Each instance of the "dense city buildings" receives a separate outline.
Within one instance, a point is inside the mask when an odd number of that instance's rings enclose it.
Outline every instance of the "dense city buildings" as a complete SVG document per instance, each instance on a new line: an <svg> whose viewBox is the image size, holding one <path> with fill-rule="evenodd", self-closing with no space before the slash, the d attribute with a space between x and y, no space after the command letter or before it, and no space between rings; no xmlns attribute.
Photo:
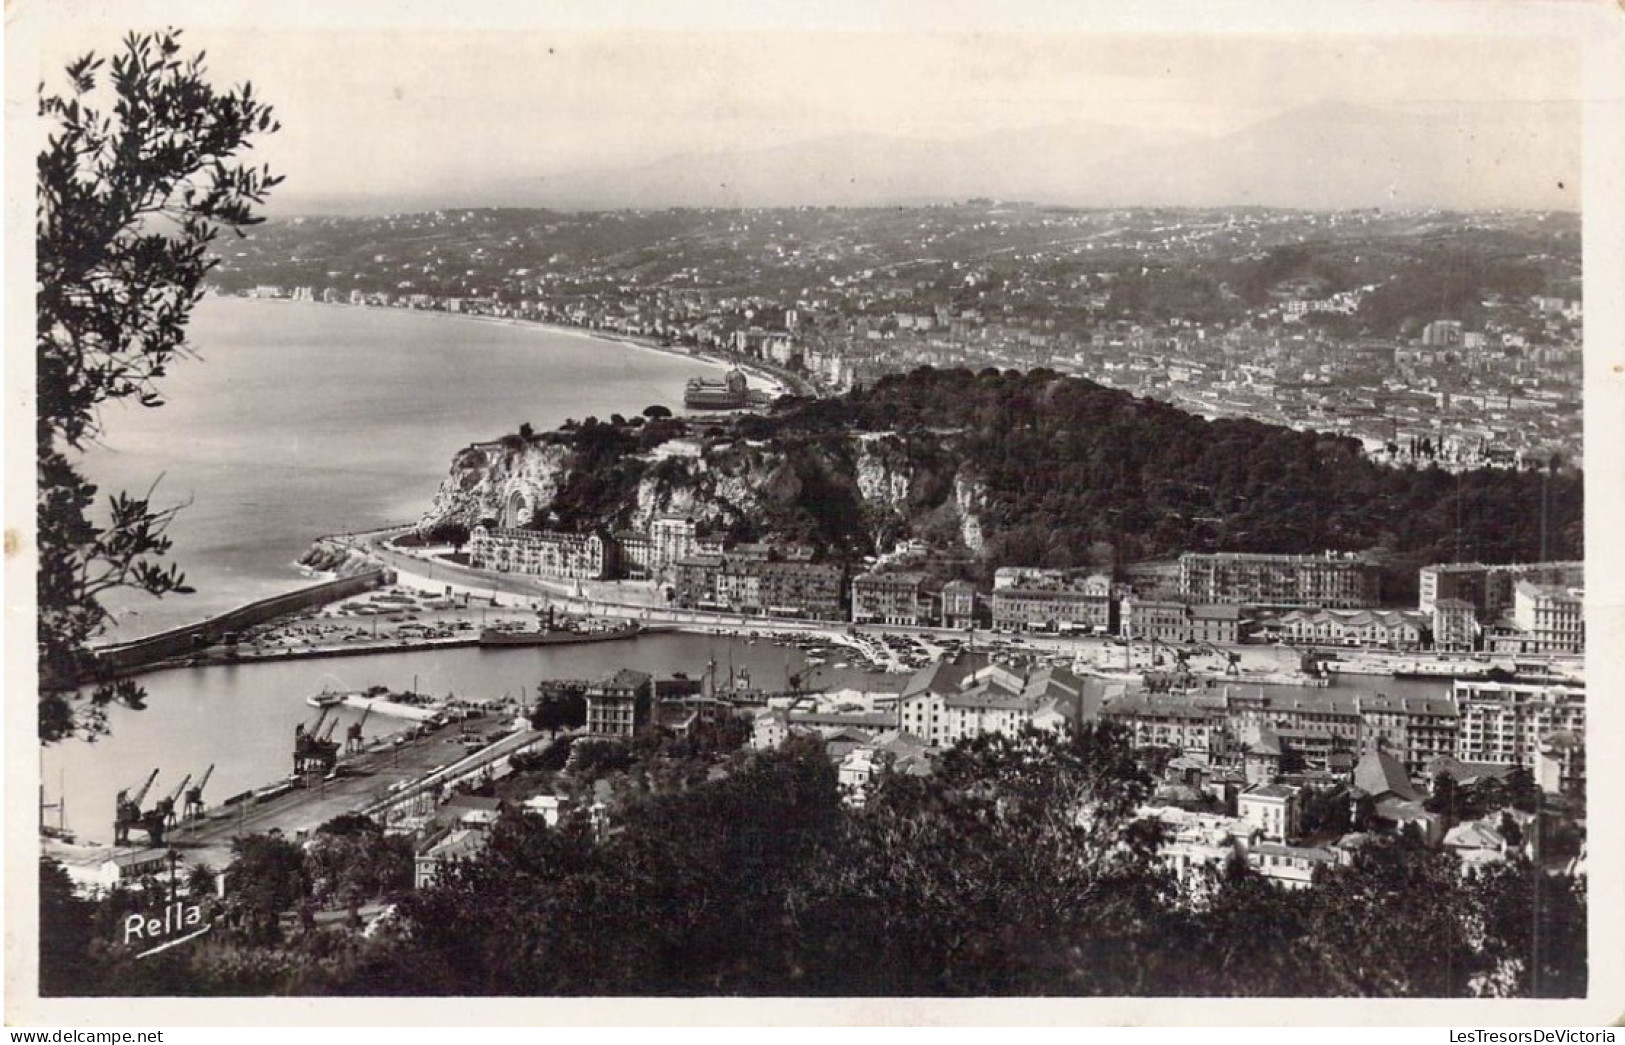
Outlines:
<svg viewBox="0 0 1625 1045"><path fill-rule="evenodd" d="M897 728L933 747L944 747L985 734L1016 735L1028 727L1062 732L1096 716L1100 704L1098 695L1091 694L1082 678L1060 668L1044 668L1027 672L1012 670L981 656L965 655L920 669L909 680L897 699Z"/></svg>
<svg viewBox="0 0 1625 1045"><path fill-rule="evenodd" d="M1430 613L1439 599L1459 599L1472 605L1482 621L1489 623L1513 607L1516 587L1520 581L1571 587L1584 587L1584 562L1537 562L1500 564L1466 563L1437 564L1424 567L1419 571L1418 609Z"/></svg>
<svg viewBox="0 0 1625 1045"><path fill-rule="evenodd" d="M1482 648L1505 654L1580 654L1585 650L1584 607L1584 562L1539 562L1484 565L1480 563L1439 564L1423 567L1419 574L1419 609L1434 616L1435 647L1443 649ZM1470 611L1473 619L1469 625L1463 607Z"/></svg>
<svg viewBox="0 0 1625 1045"><path fill-rule="evenodd" d="M1217 765L1226 759L1229 748L1225 706L1222 700L1199 695L1164 694L1140 691L1113 697L1101 710L1102 718L1122 726L1129 731L1132 743L1137 747L1169 748L1200 763Z"/></svg>
<svg viewBox="0 0 1625 1045"><path fill-rule="evenodd" d="M1492 648L1527 654L1574 654L1583 652L1585 645L1584 622L1584 592L1581 588L1519 580L1515 587L1512 621L1516 628L1492 635Z"/></svg>
<svg viewBox="0 0 1625 1045"><path fill-rule="evenodd" d="M1380 744L1413 772L1422 773L1431 757L1457 753L1458 715L1455 703L1446 697L1392 696L1330 689L1279 689L1269 686L1224 685L1221 689L1178 693L1131 692L1107 701L1101 715L1129 728L1138 746L1169 747L1204 764L1253 763L1247 779L1257 782L1272 782L1286 763L1317 771L1335 771L1339 752L1347 759L1372 743Z"/></svg>
<svg viewBox="0 0 1625 1045"><path fill-rule="evenodd" d="M1418 211L1088 210L972 200L953 206L860 209L804 208L583 213L448 210L377 218L311 218L259 228L226 257L212 281L229 293L537 320L634 337L776 371L821 390L838 391L917 367L1049 367L1173 403L1205 417L1239 417L1356 437L1373 459L1404 468L1542 468L1580 462L1581 327L1579 225L1575 215Z"/></svg>
<svg viewBox="0 0 1625 1045"><path fill-rule="evenodd" d="M695 553L699 545L694 521L688 517L663 516L652 519L645 534L629 530L616 533L614 538L619 547L619 560L623 577L630 579L653 579L659 581L669 581L672 570L676 562Z"/></svg>
<svg viewBox="0 0 1625 1045"><path fill-rule="evenodd" d="M844 608L844 571L839 564L780 558L741 546L720 555L689 555L672 563L673 601L679 607L735 613L832 620L841 618Z"/></svg>

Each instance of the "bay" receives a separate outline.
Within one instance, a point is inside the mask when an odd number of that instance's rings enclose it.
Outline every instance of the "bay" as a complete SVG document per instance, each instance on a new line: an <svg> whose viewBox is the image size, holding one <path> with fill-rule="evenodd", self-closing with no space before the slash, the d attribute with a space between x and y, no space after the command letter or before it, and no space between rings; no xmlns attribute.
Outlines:
<svg viewBox="0 0 1625 1045"><path fill-rule="evenodd" d="M118 403L103 411L104 439L85 456L85 473L106 492L144 493L156 481L155 504L184 506L170 526L172 556L197 594L160 599L128 594L107 601L118 617L108 638L129 638L201 619L238 605L310 582L295 563L315 536L413 521L427 508L457 449L517 430L522 421L546 431L572 417L634 415L653 403L678 408L686 378L721 372L715 364L564 330L432 313L213 296L200 303L188 331L196 357L177 360L159 384L166 404L154 410Z"/></svg>

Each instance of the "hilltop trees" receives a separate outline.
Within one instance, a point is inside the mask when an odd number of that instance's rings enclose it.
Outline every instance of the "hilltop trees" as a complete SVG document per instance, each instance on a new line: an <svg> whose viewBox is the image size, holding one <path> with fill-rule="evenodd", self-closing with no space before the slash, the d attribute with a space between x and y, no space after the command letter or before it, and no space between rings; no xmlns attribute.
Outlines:
<svg viewBox="0 0 1625 1045"><path fill-rule="evenodd" d="M85 644L108 624L101 597L117 588L131 588L157 596L188 591L177 568L159 563L172 544L164 531L175 509L155 509L151 495L113 494L101 519L92 511L99 490L82 476L75 457L102 434L101 406L121 399L152 408L162 404L158 383L175 357L185 352L186 321L201 296L200 281L215 263L208 250L222 228L239 230L263 220L254 213L280 178L234 161L255 136L276 131L271 109L253 96L251 84L222 93L208 83L202 55L182 57L178 30L155 34L131 34L109 64L91 53L69 64L67 93L40 92L39 113L47 126L47 141L38 158L36 305L39 661L42 682L39 733L44 742L105 731L105 707L114 700L140 707L141 689L127 680L98 680L86 706L71 703L66 688L96 675Z"/></svg>
<svg viewBox="0 0 1625 1045"><path fill-rule="evenodd" d="M691 494L697 510L741 541L773 539L808 543L838 559L854 559L906 537L926 538L951 556L965 537L965 513L973 514L983 541L974 559L983 574L1005 565L1099 568L1197 550L1312 554L1327 550L1370 552L1382 567L1384 595L1395 603L1414 595L1418 567L1435 561L1517 561L1583 557L1583 483L1577 474L1484 469L1466 472L1388 467L1368 459L1356 439L1236 419L1206 420L1169 405L1049 371L919 369L837 397L785 403L771 413L735 419L721 438L709 438L700 464L674 456L649 465L648 452L685 431L675 419L656 419L639 430L588 420L551 436L573 448L552 512L566 529L619 528L631 517L640 483ZM699 475L741 480L755 495L746 513ZM1546 541L1540 524L1543 484L1549 505Z"/></svg>

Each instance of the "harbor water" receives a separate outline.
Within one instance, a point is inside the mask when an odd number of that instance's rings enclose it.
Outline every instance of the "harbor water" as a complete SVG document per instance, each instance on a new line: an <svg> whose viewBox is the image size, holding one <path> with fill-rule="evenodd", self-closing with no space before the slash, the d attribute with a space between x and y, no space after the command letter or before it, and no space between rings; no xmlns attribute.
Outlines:
<svg viewBox="0 0 1625 1045"><path fill-rule="evenodd" d="M161 770L153 793L165 793L189 773L195 776L216 765L204 800L209 804L289 775L295 724L314 722L318 713L306 699L325 690L357 690L380 684L398 692L414 688L425 695L488 702L534 697L543 679L600 679L628 666L664 678L678 672L701 678L714 658L720 685L730 674L761 688L780 689L804 662L798 650L737 639L670 633L599 644L494 649L464 648L164 670L140 677L149 697L143 711L115 708L109 715L111 735L93 743L68 741L42 749L41 776L47 803L66 795L65 826L85 840L109 842L116 791L140 783L154 768ZM410 728L410 723L373 714L364 725L365 736L375 737ZM343 707L335 712L340 720L334 736L341 739L360 713ZM44 821L55 827L58 813L51 809Z"/></svg>

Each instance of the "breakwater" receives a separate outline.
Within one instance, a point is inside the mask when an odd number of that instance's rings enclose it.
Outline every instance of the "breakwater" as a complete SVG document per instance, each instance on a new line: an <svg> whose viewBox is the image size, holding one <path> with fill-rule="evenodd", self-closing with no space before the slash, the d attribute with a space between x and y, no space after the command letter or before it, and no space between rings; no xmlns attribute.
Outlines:
<svg viewBox="0 0 1625 1045"><path fill-rule="evenodd" d="M128 642L96 648L94 652L101 666L116 672L129 672L159 661L191 655L208 646L226 641L239 631L284 615L299 612L394 583L395 571L381 568L259 600L196 623L174 628Z"/></svg>

